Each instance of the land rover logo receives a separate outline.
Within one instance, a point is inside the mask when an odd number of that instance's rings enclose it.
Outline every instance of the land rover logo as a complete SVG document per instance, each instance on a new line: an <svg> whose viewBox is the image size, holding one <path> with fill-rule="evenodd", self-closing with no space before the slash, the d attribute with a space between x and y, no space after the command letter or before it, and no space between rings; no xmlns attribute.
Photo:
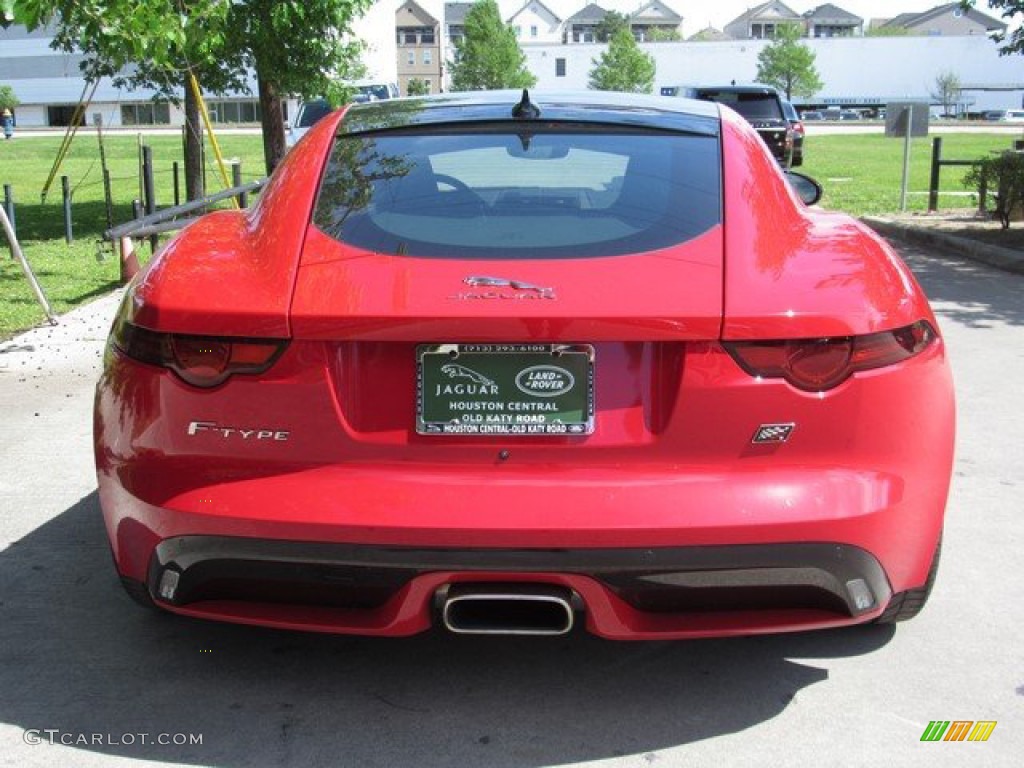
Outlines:
<svg viewBox="0 0 1024 768"><path fill-rule="evenodd" d="M516 386L523 392L530 395L541 397L553 397L567 393L574 387L575 379L570 372L562 368L552 365L538 365L524 369L516 377Z"/></svg>

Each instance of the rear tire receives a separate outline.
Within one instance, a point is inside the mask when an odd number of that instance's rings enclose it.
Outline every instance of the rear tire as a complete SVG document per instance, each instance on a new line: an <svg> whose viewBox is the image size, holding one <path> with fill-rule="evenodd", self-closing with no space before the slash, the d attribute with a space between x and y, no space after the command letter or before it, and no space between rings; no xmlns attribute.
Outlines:
<svg viewBox="0 0 1024 768"><path fill-rule="evenodd" d="M941 541L941 536L935 550L929 572L925 583L923 587L912 589L897 593L892 597L889 604L883 612L874 622L880 624L891 624L908 620L918 615L924 607L930 595L936 577L940 559Z"/></svg>

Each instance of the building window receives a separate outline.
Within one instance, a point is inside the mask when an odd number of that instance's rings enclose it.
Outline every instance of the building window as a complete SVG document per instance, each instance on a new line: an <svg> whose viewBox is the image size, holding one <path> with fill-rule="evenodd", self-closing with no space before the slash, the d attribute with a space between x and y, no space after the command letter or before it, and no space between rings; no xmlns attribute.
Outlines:
<svg viewBox="0 0 1024 768"><path fill-rule="evenodd" d="M520 38L522 33L522 29L521 26L517 25L514 27L515 37Z"/></svg>
<svg viewBox="0 0 1024 768"><path fill-rule="evenodd" d="M121 104L121 120L123 125L143 125L170 124L169 105L165 103L148 103L126 104ZM51 119L51 125L54 124Z"/></svg>
<svg viewBox="0 0 1024 768"><path fill-rule="evenodd" d="M775 35L775 24L765 23L763 24L760 23L751 25L751 37L755 39L774 39Z"/></svg>
<svg viewBox="0 0 1024 768"><path fill-rule="evenodd" d="M428 49L422 51L423 63L425 65L432 65L432 51Z"/></svg>
<svg viewBox="0 0 1024 768"><path fill-rule="evenodd" d="M421 31L420 40L420 44L433 44L435 41L435 34L433 28L425 28Z"/></svg>
<svg viewBox="0 0 1024 768"><path fill-rule="evenodd" d="M407 51L407 66L415 66L415 51Z"/></svg>
<svg viewBox="0 0 1024 768"><path fill-rule="evenodd" d="M536 26L531 26L530 29L530 34L531 38L536 38L538 35L538 27Z"/></svg>
<svg viewBox="0 0 1024 768"><path fill-rule="evenodd" d="M555 62L556 66L556 77L566 77L566 58L556 58Z"/></svg>
<svg viewBox="0 0 1024 768"><path fill-rule="evenodd" d="M426 87L426 91L428 94L433 92L432 87L432 80L429 78L424 78L423 82L424 82Z"/></svg>
<svg viewBox="0 0 1024 768"><path fill-rule="evenodd" d="M261 114L258 101L254 100L246 100L242 101L211 101L207 103L211 119L214 123L246 123L259 122ZM170 121L164 121L157 118L157 123Z"/></svg>
<svg viewBox="0 0 1024 768"><path fill-rule="evenodd" d="M409 29L404 31L402 43L409 45L415 45L417 42L417 35L415 30Z"/></svg>

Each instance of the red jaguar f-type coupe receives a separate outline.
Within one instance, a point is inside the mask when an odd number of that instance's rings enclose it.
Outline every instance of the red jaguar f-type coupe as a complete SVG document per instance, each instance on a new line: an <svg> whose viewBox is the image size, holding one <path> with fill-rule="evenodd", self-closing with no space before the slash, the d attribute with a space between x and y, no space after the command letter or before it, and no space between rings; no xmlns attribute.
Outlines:
<svg viewBox="0 0 1024 768"><path fill-rule="evenodd" d="M459 633L563 634L578 621L603 638L680 638L788 631L910 618L920 610L935 578L953 452L954 398L944 344L926 299L906 266L880 238L849 217L809 207L822 191L812 180L783 173L751 126L720 104L664 97L490 92L351 105L322 120L285 158L250 211L218 211L191 225L165 247L130 286L113 326L95 407L95 450L101 503L118 573L132 597L178 614L273 627L371 635L409 635L438 625Z"/></svg>

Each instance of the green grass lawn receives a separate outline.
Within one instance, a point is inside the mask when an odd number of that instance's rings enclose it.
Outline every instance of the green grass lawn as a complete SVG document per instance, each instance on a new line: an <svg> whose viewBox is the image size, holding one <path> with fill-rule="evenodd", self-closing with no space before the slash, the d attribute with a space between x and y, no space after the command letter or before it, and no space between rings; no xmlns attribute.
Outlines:
<svg viewBox="0 0 1024 768"><path fill-rule="evenodd" d="M883 134L855 134L806 136L804 147L804 165L796 169L818 180L825 190L821 206L857 215L893 213L899 211L903 165L904 139L886 138ZM946 160L968 160L981 158L993 151L1011 149L1014 136L1006 134L944 134L941 157ZM912 139L907 205L907 211L927 211L927 195L930 173L932 142L931 137ZM941 169L939 209L975 207L977 201L962 194L970 191L961 183L968 167L945 167Z"/></svg>
<svg viewBox="0 0 1024 768"><path fill-rule="evenodd" d="M82 129L77 136L43 203L40 195L62 142L62 134L44 137L17 137L9 141L0 140L0 184L10 184L13 189L17 234L23 250L54 310L60 314L119 285L119 264L110 245L101 242L102 232L107 228L98 142L94 131ZM46 319L16 261L10 257L5 238L0 231L0 340ZM106 156L112 179L113 219L115 225L132 219L131 200L139 198L138 139L135 135L105 135ZM143 136L141 141L152 147L157 201L161 207L174 204L172 164L176 161L182 166L182 142L179 136ZM225 157L241 159L244 182L263 176L262 142L259 136L225 136L218 139ZM73 191L73 243L65 243L60 175L67 175ZM211 193L222 188L211 149L207 147L207 189ZM182 199L184 195L183 169L180 180Z"/></svg>
<svg viewBox="0 0 1024 768"><path fill-rule="evenodd" d="M0 142L0 183L13 185L19 240L55 311L61 313L117 286L120 266L109 245L99 242L106 224L97 138L92 130L84 130L78 135L44 203L39 197L60 145L61 136L22 137ZM805 141L805 164L799 170L819 180L825 188L822 206L858 215L898 211L904 141L877 135L808 136ZM17 263L6 255L5 241L0 237L0 339L41 322L44 317ZM131 219L131 201L139 196L138 137L119 134L106 137L106 150L112 177L115 225ZM172 163L183 161L180 136L148 136L141 139L153 148L158 203L163 206L173 204ZM1004 134L949 134L944 137L943 156L948 159L971 159L985 156L988 152L1010 148L1012 137ZM223 136L220 141L225 156L241 158L245 182L262 176L262 146L260 136ZM926 210L931 139L914 139L908 209ZM940 208L973 207L972 199L949 194L966 191L961 182L966 168L945 168L942 176ZM74 192L74 242L69 245L64 242L59 174L68 176ZM211 150L207 149L208 191L221 189Z"/></svg>

